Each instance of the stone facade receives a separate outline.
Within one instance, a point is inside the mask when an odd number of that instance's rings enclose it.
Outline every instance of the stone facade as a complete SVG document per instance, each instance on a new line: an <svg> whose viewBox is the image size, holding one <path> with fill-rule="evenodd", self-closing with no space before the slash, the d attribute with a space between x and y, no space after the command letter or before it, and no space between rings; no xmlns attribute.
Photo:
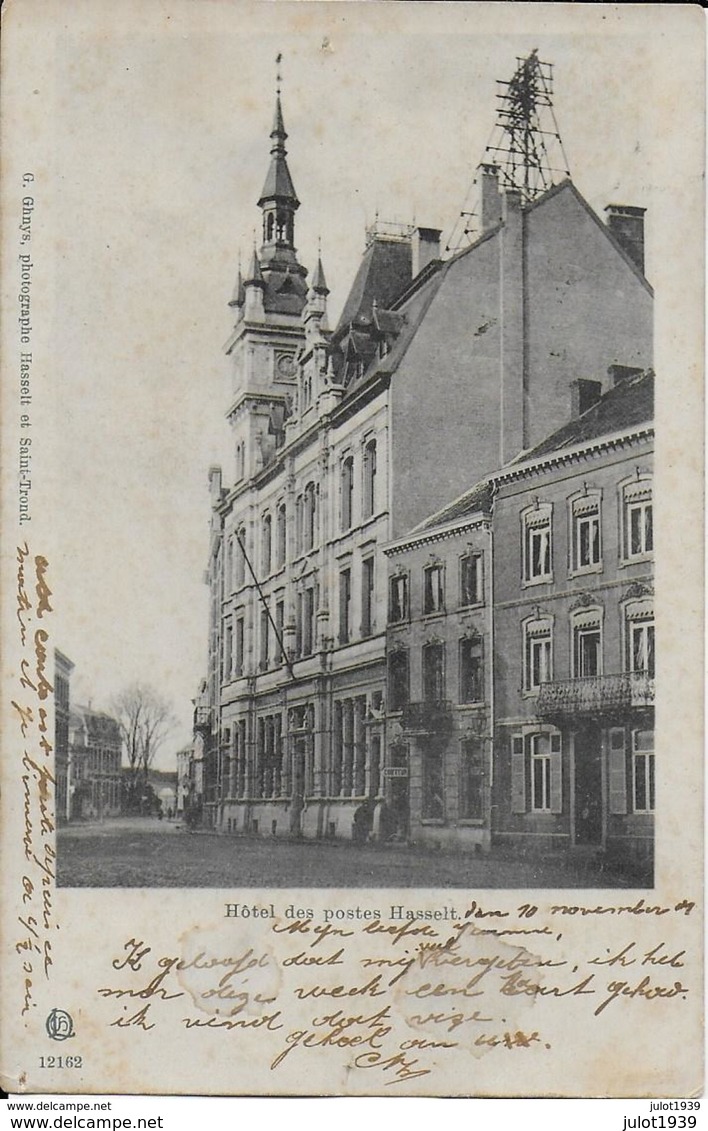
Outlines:
<svg viewBox="0 0 708 1131"><path fill-rule="evenodd" d="M195 752L203 769L203 821L226 831L316 837L430 835L424 822L422 746L410 741L411 826L400 826L405 734L386 707L388 568L383 549L478 478L489 474L567 419L577 381L602 380L609 364L641 367L651 363L651 290L636 262L567 181L523 207L514 191L500 192L494 169L486 169L484 231L472 246L442 262L437 230L377 224L367 232L367 247L336 329L327 326L327 286L319 259L309 287L295 248L295 213L300 206L286 162L284 122L278 98L271 137L271 162L261 196L262 242L230 300L236 323L226 345L233 380L227 416L232 432L236 476L228 485L220 468L211 469L212 523L207 575L211 596L207 677L195 705ZM445 811L459 817L457 837L484 846L489 842L489 780L483 789L483 817L465 817L446 791ZM452 733L472 751L491 705L488 692L476 711L457 703ZM450 630L459 642L464 617ZM486 748L481 772L489 773Z"/></svg>
<svg viewBox="0 0 708 1131"><path fill-rule="evenodd" d="M654 625L652 477L653 425L650 411L644 423L617 430L608 425L607 435L555 448L506 468L495 480L494 533L496 547L494 628L496 653L505 659L495 670L495 776L493 830L496 840L544 846L585 846L646 862L652 860L654 819ZM635 389L618 390L624 397L639 396L652 377L629 378Z"/></svg>

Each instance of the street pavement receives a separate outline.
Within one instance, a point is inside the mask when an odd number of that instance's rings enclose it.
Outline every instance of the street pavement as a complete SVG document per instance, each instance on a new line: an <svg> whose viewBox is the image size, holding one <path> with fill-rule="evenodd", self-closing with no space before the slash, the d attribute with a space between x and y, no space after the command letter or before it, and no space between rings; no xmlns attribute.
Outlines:
<svg viewBox="0 0 708 1131"><path fill-rule="evenodd" d="M347 842L290 841L276 838L248 838L206 831L189 832L181 823L153 818L116 818L61 827L58 831L58 884L63 887L306 888L482 888L505 889L532 888L630 888L651 885L650 877L624 876L602 869L589 855L559 852L522 857L518 851L494 849L488 854L454 854L401 844L357 845Z"/></svg>

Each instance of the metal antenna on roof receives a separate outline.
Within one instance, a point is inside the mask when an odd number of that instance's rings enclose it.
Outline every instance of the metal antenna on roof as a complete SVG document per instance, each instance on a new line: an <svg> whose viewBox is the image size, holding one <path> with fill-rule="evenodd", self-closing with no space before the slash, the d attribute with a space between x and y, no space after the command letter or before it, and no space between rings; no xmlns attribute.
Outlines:
<svg viewBox="0 0 708 1131"><path fill-rule="evenodd" d="M535 48L526 58L517 57L517 69L509 81L496 80L500 90L496 96L498 102L496 122L493 127L480 164L493 164L498 167L500 188L520 191L522 204L527 205L560 180L571 176L553 108L553 65L538 59L538 52ZM477 181L475 177L446 248L455 252L468 244L479 231L475 222L480 206L470 204Z"/></svg>
<svg viewBox="0 0 708 1131"><path fill-rule="evenodd" d="M520 190L523 204L530 203L560 179L571 176L553 108L553 65L541 61L535 48L526 59L517 57L517 69L510 81L496 80L501 90L496 96L499 104L493 139L484 152L499 166L502 186Z"/></svg>

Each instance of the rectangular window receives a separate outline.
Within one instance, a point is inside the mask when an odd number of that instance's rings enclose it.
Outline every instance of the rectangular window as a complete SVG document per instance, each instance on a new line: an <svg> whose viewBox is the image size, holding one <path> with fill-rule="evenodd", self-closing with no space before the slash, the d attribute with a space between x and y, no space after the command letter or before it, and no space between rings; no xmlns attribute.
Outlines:
<svg viewBox="0 0 708 1131"><path fill-rule="evenodd" d="M239 676L243 675L244 665L244 647L245 623L243 617L237 617L235 624L235 656L234 675Z"/></svg>
<svg viewBox="0 0 708 1131"><path fill-rule="evenodd" d="M260 617L260 666L261 670L267 670L269 665L270 651L270 623L268 611L262 607Z"/></svg>
<svg viewBox="0 0 708 1131"><path fill-rule="evenodd" d="M284 503L279 505L277 512L276 523L276 564L279 569L285 564L286 556L287 526L286 507Z"/></svg>
<svg viewBox="0 0 708 1131"><path fill-rule="evenodd" d="M231 622L226 622L224 629L223 651L222 658L222 681L230 680L232 673L232 627Z"/></svg>
<svg viewBox="0 0 708 1131"><path fill-rule="evenodd" d="M601 675L601 632L599 626L593 627L577 627L574 631L574 674L576 678L593 677Z"/></svg>
<svg viewBox="0 0 708 1131"><path fill-rule="evenodd" d="M376 483L377 457L376 442L373 438L366 445L364 451L364 483L363 506L363 515L365 519L370 517L375 513L376 505Z"/></svg>
<svg viewBox="0 0 708 1131"><path fill-rule="evenodd" d="M245 557L246 535L245 528L240 528L237 532L237 540L235 549L236 567L235 585L238 587L243 586L245 582L246 566Z"/></svg>
<svg viewBox="0 0 708 1131"><path fill-rule="evenodd" d="M275 611L275 624L277 632L275 644L275 656L277 665L284 661L283 641L284 625L284 599L276 600Z"/></svg>
<svg viewBox="0 0 708 1131"><path fill-rule="evenodd" d="M628 557L643 556L653 551L653 507L651 501L638 501L627 503L628 551Z"/></svg>
<svg viewBox="0 0 708 1131"><path fill-rule="evenodd" d="M343 460L341 467L341 528L343 532L349 530L352 524L353 516L353 488L354 484L353 457L349 456Z"/></svg>
<svg viewBox="0 0 708 1131"><path fill-rule="evenodd" d="M633 807L635 812L653 812L655 807L655 776L654 753L654 730L634 730L632 734L633 772Z"/></svg>
<svg viewBox="0 0 708 1131"><path fill-rule="evenodd" d="M654 641L655 633L654 622L649 620L630 621L630 659L632 671L645 673L651 678L655 678L655 648Z"/></svg>
<svg viewBox="0 0 708 1131"><path fill-rule="evenodd" d="M409 661L408 652L404 651L390 653L389 660L389 710L393 712L401 710L406 706L409 700Z"/></svg>
<svg viewBox="0 0 708 1131"><path fill-rule="evenodd" d="M588 569L599 565L601 561L601 548L599 504L595 504L593 509L589 509L579 513L574 513L574 570Z"/></svg>
<svg viewBox="0 0 708 1131"><path fill-rule="evenodd" d="M537 811L551 812L551 761L550 736L545 734L531 735L531 776L532 810Z"/></svg>
<svg viewBox="0 0 708 1131"><path fill-rule="evenodd" d="M459 644L460 678L460 703L480 702L484 699L483 682L482 644L481 638L462 638Z"/></svg>
<svg viewBox="0 0 708 1131"><path fill-rule="evenodd" d="M374 625L373 618L374 612L373 608L374 588L374 559L370 558L362 561L362 636L368 636L372 634Z"/></svg>
<svg viewBox="0 0 708 1131"><path fill-rule="evenodd" d="M551 626L545 622L534 622L526 626L525 633L524 680L524 689L528 691L537 691L543 683L550 681L552 677L552 647Z"/></svg>
<svg viewBox="0 0 708 1131"><path fill-rule="evenodd" d="M351 630L351 570L347 568L341 571L339 577L339 640L340 644L345 644L349 642Z"/></svg>
<svg viewBox="0 0 708 1131"><path fill-rule="evenodd" d="M426 752L422 759L422 819L444 821L444 786L443 757L438 753Z"/></svg>
<svg viewBox="0 0 708 1131"><path fill-rule="evenodd" d="M405 622L408 618L408 575L399 575L390 578L389 585L389 623L395 623Z"/></svg>
<svg viewBox="0 0 708 1131"><path fill-rule="evenodd" d="M315 610L314 593L314 588L311 587L306 589L302 595L302 655L310 655L314 647L314 614Z"/></svg>
<svg viewBox="0 0 708 1131"><path fill-rule="evenodd" d="M483 753L484 749L483 740L476 738L461 740L460 818L474 820L483 820L484 810L484 770Z"/></svg>
<svg viewBox="0 0 708 1131"><path fill-rule="evenodd" d="M424 568L424 614L430 614L444 611L444 589L443 566L438 563Z"/></svg>
<svg viewBox="0 0 708 1131"><path fill-rule="evenodd" d="M523 577L525 582L530 583L552 579L551 509L548 504L525 513L523 521Z"/></svg>
<svg viewBox="0 0 708 1131"><path fill-rule="evenodd" d="M261 563L261 567L263 576L267 576L271 570L272 544L272 518L270 514L265 514L262 519Z"/></svg>
<svg viewBox="0 0 708 1131"><path fill-rule="evenodd" d="M423 668L423 697L426 702L440 702L444 700L444 644L432 643L423 646L422 654Z"/></svg>
<svg viewBox="0 0 708 1131"><path fill-rule="evenodd" d="M469 553L460 558L460 603L463 607L481 603L483 599L482 582L482 554Z"/></svg>

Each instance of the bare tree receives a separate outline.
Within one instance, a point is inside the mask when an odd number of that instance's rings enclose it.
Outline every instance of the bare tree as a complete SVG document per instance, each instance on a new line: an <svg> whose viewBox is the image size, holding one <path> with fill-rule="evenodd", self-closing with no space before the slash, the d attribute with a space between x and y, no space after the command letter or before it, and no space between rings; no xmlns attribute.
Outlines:
<svg viewBox="0 0 708 1131"><path fill-rule="evenodd" d="M169 703L149 685L135 683L122 691L111 704L111 711L119 724L128 763L128 769L126 793L129 807L138 808L155 755L173 727L175 720Z"/></svg>

